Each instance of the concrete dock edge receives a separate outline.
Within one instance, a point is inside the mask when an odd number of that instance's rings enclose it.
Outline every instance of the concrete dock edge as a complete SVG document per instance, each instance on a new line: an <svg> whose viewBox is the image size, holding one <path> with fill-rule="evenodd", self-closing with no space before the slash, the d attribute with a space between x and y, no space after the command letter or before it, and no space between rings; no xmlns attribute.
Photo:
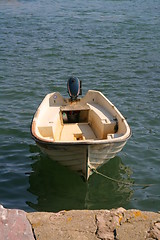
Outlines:
<svg viewBox="0 0 160 240"><path fill-rule="evenodd" d="M133 209L131 210L126 210L122 208L107 210L79 210L61 211L57 213L47 212L37 212L27 213L21 210L13 209L6 209L0 204L0 240L66 240L68 239L73 240L121 240L128 240L132 239L137 240L145 240L143 239L151 240L153 239L160 240L160 213L142 211Z"/></svg>

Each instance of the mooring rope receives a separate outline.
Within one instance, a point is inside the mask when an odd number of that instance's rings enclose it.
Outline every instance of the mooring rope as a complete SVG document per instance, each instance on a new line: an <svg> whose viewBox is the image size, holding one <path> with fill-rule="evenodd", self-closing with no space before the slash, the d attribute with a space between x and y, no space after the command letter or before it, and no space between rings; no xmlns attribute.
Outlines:
<svg viewBox="0 0 160 240"><path fill-rule="evenodd" d="M92 171L97 174L107 179L120 184L127 185L139 186L146 187L147 187L155 184L138 184L124 181L118 180L103 174L97 171L97 170L90 167L91 171Z"/></svg>

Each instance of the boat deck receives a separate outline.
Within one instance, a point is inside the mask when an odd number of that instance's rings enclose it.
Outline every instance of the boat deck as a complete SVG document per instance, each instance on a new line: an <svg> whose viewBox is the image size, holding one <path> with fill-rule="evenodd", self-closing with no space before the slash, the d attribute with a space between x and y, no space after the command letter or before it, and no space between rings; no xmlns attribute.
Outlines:
<svg viewBox="0 0 160 240"><path fill-rule="evenodd" d="M96 140L97 138L92 129L88 123L67 123L69 124L64 124L64 126L63 126L60 138L60 141L70 141L87 140L92 140L90 139Z"/></svg>

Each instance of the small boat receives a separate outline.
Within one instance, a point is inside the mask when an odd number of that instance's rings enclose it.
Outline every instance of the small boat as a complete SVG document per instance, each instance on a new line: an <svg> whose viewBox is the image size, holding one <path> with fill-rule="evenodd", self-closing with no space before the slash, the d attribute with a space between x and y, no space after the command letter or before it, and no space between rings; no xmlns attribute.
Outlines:
<svg viewBox="0 0 160 240"><path fill-rule="evenodd" d="M78 78L72 77L68 80L67 85L68 91L70 98L64 98L59 92L55 92L47 94L33 117L31 125L31 133L33 138L40 149L52 159L69 168L80 173L87 181L92 172L101 166L116 155L124 146L131 135L131 130L126 120L119 111L101 92L93 90L89 90L83 98L77 98L81 93L81 83Z"/></svg>

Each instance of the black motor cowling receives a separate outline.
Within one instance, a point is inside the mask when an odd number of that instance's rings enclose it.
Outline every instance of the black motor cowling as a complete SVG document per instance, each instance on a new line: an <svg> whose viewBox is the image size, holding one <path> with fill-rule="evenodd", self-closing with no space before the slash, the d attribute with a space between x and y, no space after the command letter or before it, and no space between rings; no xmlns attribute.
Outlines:
<svg viewBox="0 0 160 240"><path fill-rule="evenodd" d="M68 79L67 86L67 87L69 95L73 101L76 100L79 95L81 95L81 83L77 77L71 77Z"/></svg>

